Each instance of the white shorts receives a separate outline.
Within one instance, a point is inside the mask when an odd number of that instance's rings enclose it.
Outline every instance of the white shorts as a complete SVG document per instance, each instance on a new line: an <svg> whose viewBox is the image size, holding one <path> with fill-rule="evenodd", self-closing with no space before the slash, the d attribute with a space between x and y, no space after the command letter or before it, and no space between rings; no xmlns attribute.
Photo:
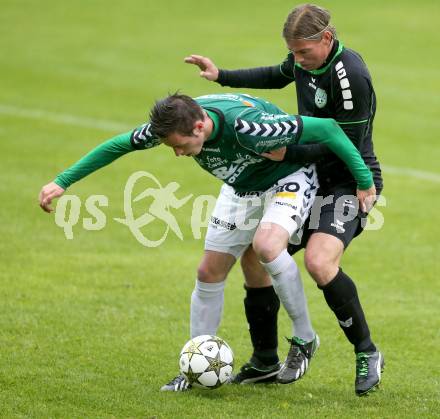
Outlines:
<svg viewBox="0 0 440 419"><path fill-rule="evenodd" d="M317 178L315 165L309 165L281 179L268 190L261 192L238 193L230 186L225 183L222 187L209 223L205 241L205 249L230 254L237 258L241 255L252 242L256 230L260 222L274 223L284 228L289 234L291 243L296 244L301 241L303 224L308 217L319 186Z"/></svg>

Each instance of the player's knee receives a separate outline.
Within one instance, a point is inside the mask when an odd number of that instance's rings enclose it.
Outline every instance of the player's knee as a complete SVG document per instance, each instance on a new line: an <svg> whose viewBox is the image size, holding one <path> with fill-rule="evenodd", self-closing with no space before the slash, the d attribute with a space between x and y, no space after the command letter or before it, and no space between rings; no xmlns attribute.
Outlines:
<svg viewBox="0 0 440 419"><path fill-rule="evenodd" d="M256 253L259 260L265 263L272 262L280 253L284 249L280 248L280 244L275 241L268 235L262 235L254 238L253 247Z"/></svg>
<svg viewBox="0 0 440 419"><path fill-rule="evenodd" d="M224 272L219 271L216 267L206 263L203 263L199 265L197 272L197 277L201 282L205 282L210 283L223 281L225 279L225 275Z"/></svg>
<svg viewBox="0 0 440 419"><path fill-rule="evenodd" d="M307 270L312 277L317 283L317 284L322 286L326 284L331 281L337 273L338 267L334 260L328 256L323 252L306 251L304 258L305 266Z"/></svg>

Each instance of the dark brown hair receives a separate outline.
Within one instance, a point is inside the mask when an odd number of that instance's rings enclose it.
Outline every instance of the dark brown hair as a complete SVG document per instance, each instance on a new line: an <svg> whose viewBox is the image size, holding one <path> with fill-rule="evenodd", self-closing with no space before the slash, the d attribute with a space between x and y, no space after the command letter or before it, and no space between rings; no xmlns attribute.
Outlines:
<svg viewBox="0 0 440 419"><path fill-rule="evenodd" d="M154 106L151 111L149 117L151 125L151 130L158 138L164 138L173 133L177 133L184 136L193 136L194 124L197 120L204 120L204 115L202 109L193 99L188 96L177 93L177 92L161 100L156 101Z"/></svg>

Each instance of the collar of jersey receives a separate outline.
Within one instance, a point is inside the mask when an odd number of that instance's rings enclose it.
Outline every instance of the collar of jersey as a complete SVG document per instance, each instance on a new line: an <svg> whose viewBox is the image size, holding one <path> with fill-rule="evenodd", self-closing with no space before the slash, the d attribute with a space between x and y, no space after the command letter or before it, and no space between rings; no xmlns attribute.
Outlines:
<svg viewBox="0 0 440 419"><path fill-rule="evenodd" d="M314 70L304 70L300 64L295 62L295 66L296 66L309 73L315 75L319 75L325 73L333 62L341 53L344 47L342 43L343 42L337 41L339 45L338 46L337 50L331 59L324 67Z"/></svg>
<svg viewBox="0 0 440 419"><path fill-rule="evenodd" d="M214 126L211 135L205 143L206 145L207 143L211 144L219 140L223 134L224 122L224 116L222 112L218 109L210 107L202 107L206 112L213 122Z"/></svg>

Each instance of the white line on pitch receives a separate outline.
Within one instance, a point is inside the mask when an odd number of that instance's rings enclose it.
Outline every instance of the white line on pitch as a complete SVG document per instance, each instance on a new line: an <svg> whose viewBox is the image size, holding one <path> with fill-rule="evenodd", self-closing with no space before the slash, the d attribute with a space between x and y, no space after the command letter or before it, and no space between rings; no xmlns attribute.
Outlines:
<svg viewBox="0 0 440 419"><path fill-rule="evenodd" d="M440 182L440 174L431 172L426 172L422 170L412 169L408 167L399 167L384 165L386 166L381 166L384 173L390 173L398 175L403 176L411 177L417 179L429 180L433 182Z"/></svg>
<svg viewBox="0 0 440 419"><path fill-rule="evenodd" d="M423 171L415 169L402 167L397 167L385 165L380 165L384 173L388 173L393 174L404 176L425 180L436 182L440 182L440 174L432 172Z"/></svg>
<svg viewBox="0 0 440 419"><path fill-rule="evenodd" d="M16 117L20 117L40 120L44 120L61 124L89 128L94 128L109 131L116 131L121 132L130 128L126 125L112 121L100 120L92 118L80 117L74 115L54 113L52 112L42 110L22 108L13 106L0 104L0 114Z"/></svg>

